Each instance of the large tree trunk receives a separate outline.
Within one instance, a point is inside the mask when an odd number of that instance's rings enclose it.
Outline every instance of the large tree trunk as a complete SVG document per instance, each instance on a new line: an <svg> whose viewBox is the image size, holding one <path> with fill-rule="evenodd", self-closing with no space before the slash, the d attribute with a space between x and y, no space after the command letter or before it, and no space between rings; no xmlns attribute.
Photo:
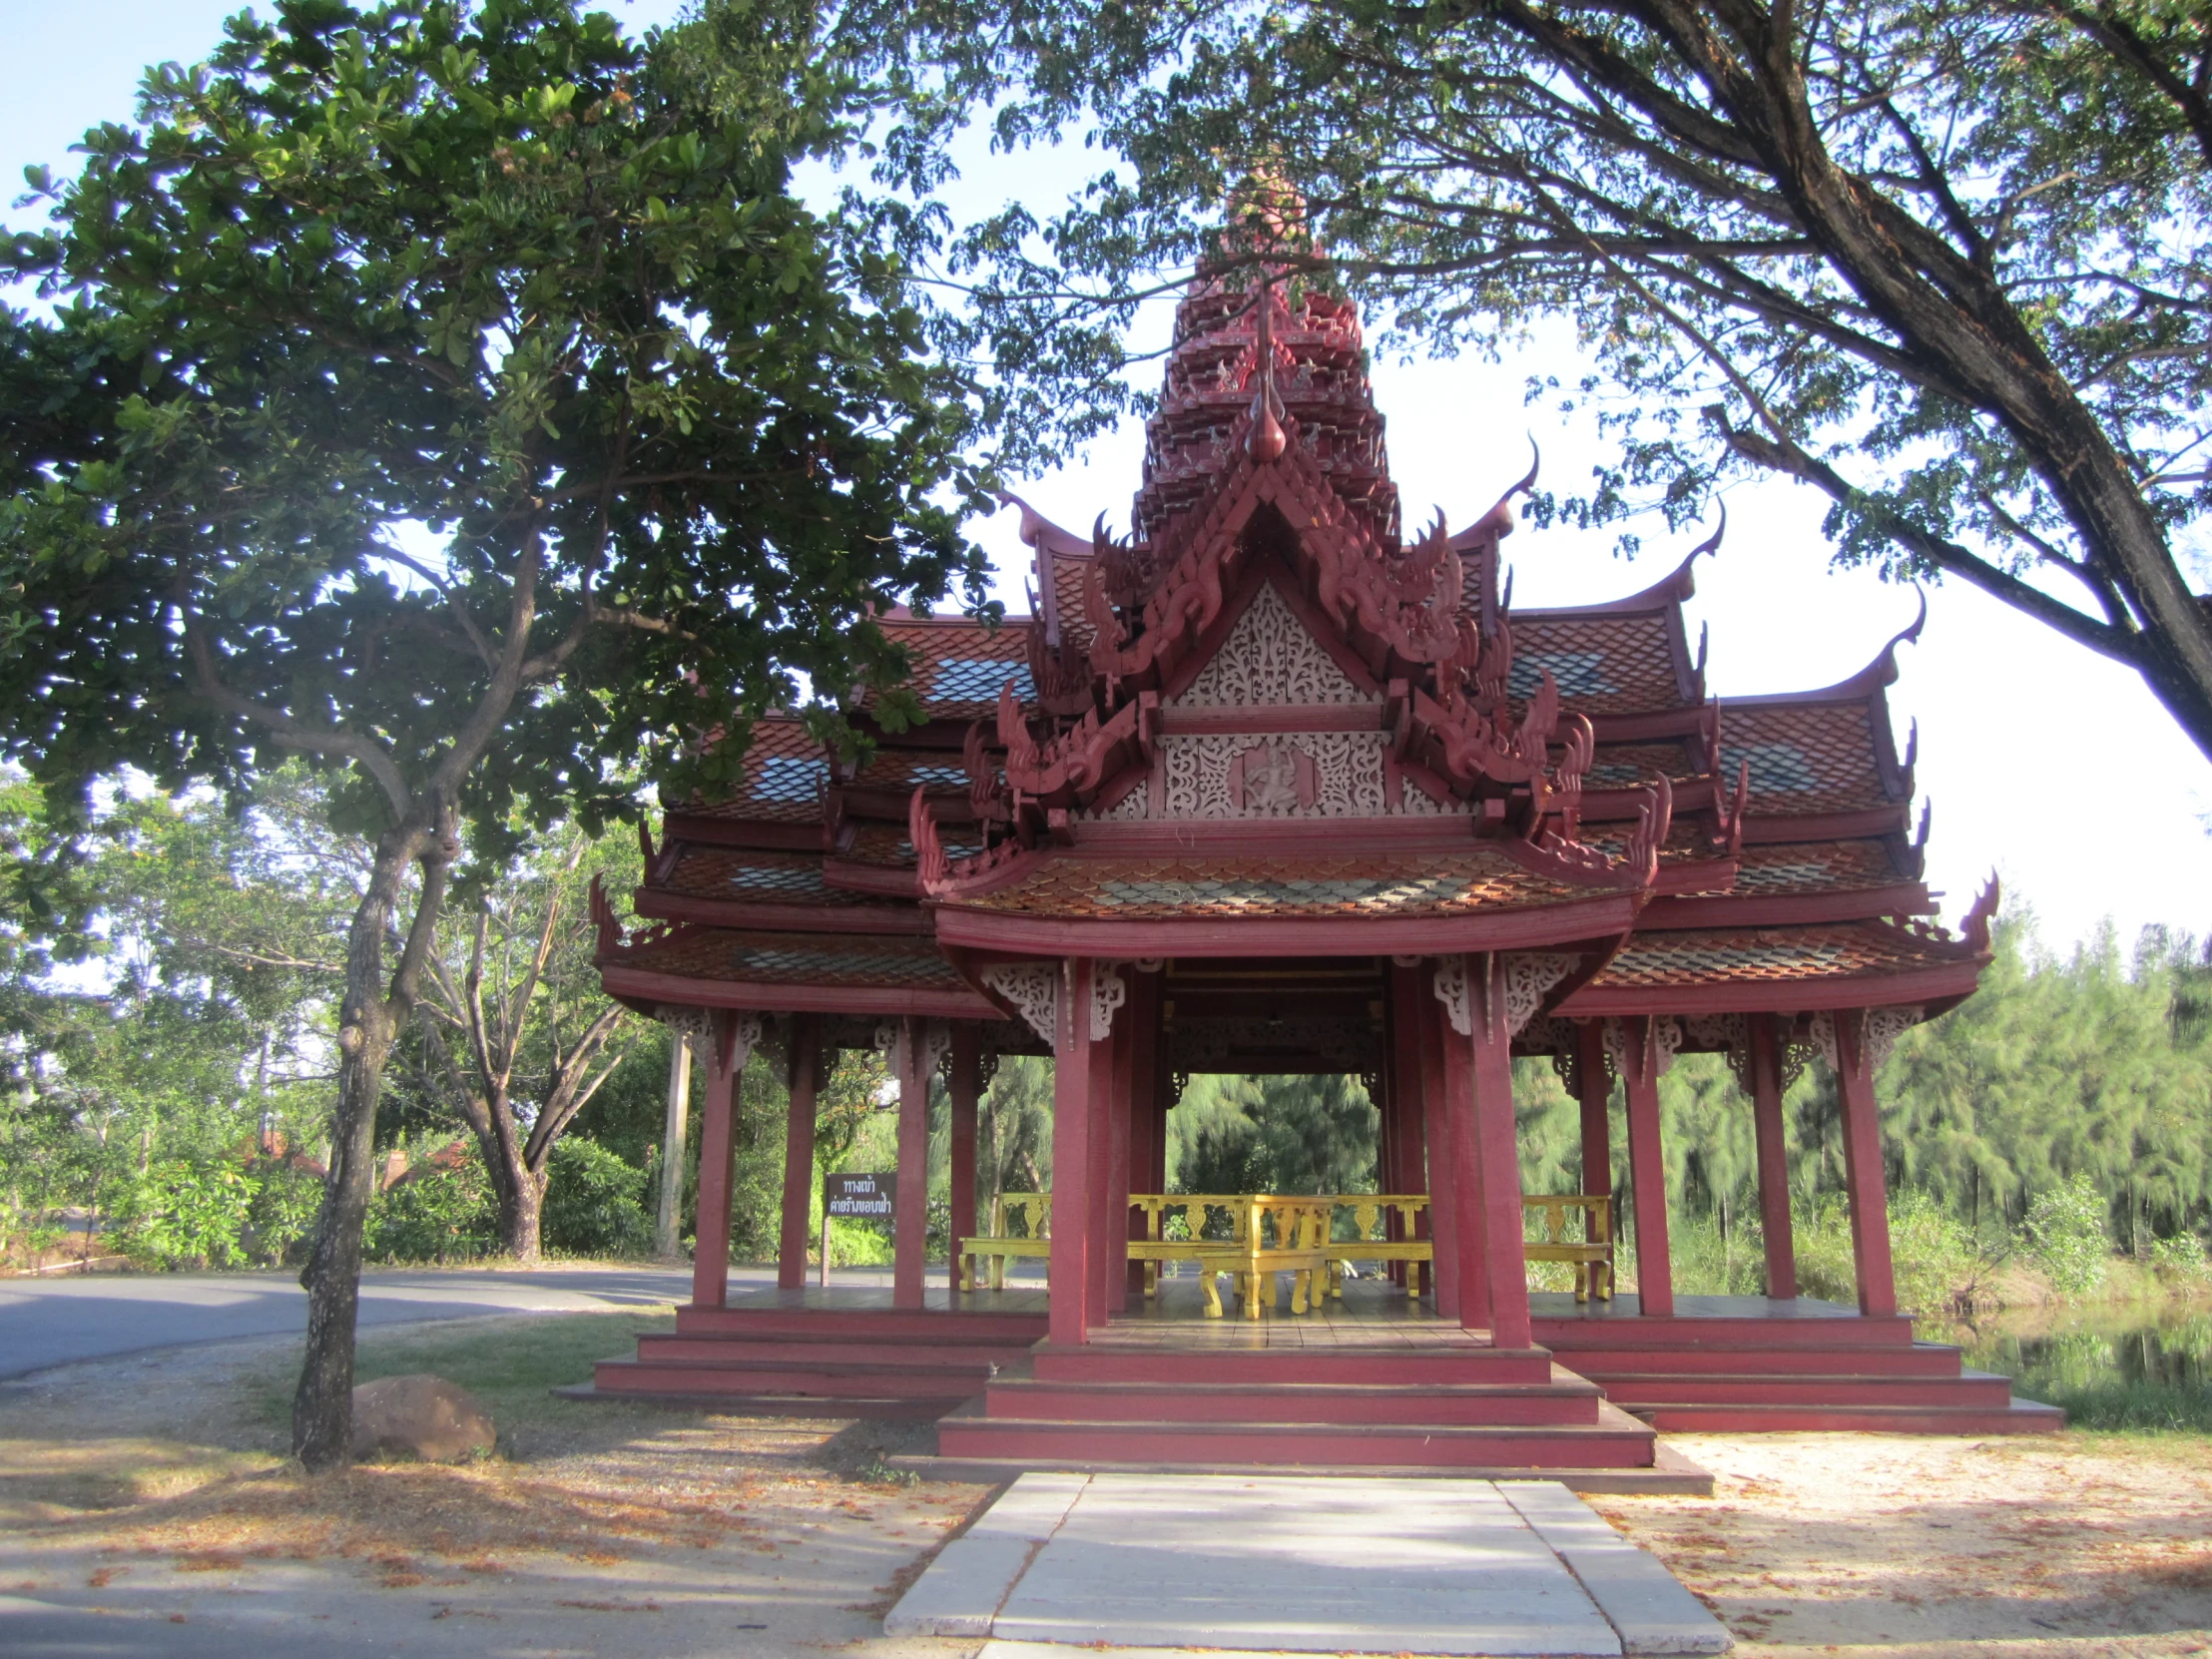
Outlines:
<svg viewBox="0 0 2212 1659"><path fill-rule="evenodd" d="M338 1090L324 1200L310 1255L299 1279L308 1296L306 1350L292 1410L292 1451L310 1472L343 1466L350 1457L352 1388L362 1234L374 1182L373 1137L382 1077L394 1041L411 1008L421 942L442 901L445 871L453 851L450 828L397 830L379 840L369 882L350 925L339 1037ZM422 864L423 882L405 956L388 991L383 972L384 943L410 864Z"/></svg>
<svg viewBox="0 0 2212 1659"><path fill-rule="evenodd" d="M541 1256L542 1177L528 1166L508 1101L501 1099L491 1103L492 1133L482 1138L482 1150L498 1203L500 1240L503 1252L525 1266L536 1266Z"/></svg>

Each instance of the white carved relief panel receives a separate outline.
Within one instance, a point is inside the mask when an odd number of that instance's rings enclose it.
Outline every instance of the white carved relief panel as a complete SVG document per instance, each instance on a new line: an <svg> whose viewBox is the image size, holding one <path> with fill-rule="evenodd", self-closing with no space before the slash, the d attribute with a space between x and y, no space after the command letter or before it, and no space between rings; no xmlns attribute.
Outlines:
<svg viewBox="0 0 2212 1659"><path fill-rule="evenodd" d="M1330 658L1272 585L1264 585L1215 656L1171 706L1182 707L1235 707L1274 704L1354 705L1375 702Z"/></svg>
<svg viewBox="0 0 2212 1659"><path fill-rule="evenodd" d="M1387 812L1383 765L1385 733L1219 734L1167 736L1160 740L1158 791L1166 819L1229 820L1240 819L1382 817ZM1090 815L1096 821L1127 821L1153 818L1151 789L1139 787L1106 812Z"/></svg>

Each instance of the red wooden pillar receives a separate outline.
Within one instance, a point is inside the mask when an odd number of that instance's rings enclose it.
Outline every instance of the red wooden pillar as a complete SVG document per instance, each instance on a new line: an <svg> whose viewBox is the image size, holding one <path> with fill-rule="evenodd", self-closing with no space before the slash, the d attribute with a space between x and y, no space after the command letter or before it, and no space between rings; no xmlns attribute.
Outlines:
<svg viewBox="0 0 2212 1659"><path fill-rule="evenodd" d="M1516 1122L1512 1090L1511 1030L1506 1009L1503 953L1489 952L1466 957L1470 994L1471 1111L1467 1121L1480 1180L1480 1226L1490 1328L1495 1347L1518 1349L1530 1347L1532 1339L1528 1300Z"/></svg>
<svg viewBox="0 0 2212 1659"><path fill-rule="evenodd" d="M1768 1297L1790 1301L1798 1296L1783 1100L1783 1039L1772 1014L1748 1015L1748 1073L1751 1080Z"/></svg>
<svg viewBox="0 0 2212 1659"><path fill-rule="evenodd" d="M1674 1309L1668 1229L1665 1174L1661 1144L1658 1092L1659 1060L1656 1024L1650 1016L1629 1016L1620 1020L1624 1041L1626 1111L1638 1276L1640 1313L1649 1318L1672 1317Z"/></svg>
<svg viewBox="0 0 2212 1659"><path fill-rule="evenodd" d="M1133 1090L1134 1066L1132 1008L1118 1010L1107 1045L1110 1053L1109 1111L1105 1118L1107 1141L1099 1258L1100 1307L1108 1315L1127 1310L1128 1199L1132 1189L1134 1114ZM1125 964L1109 964L1125 985L1137 975Z"/></svg>
<svg viewBox="0 0 2212 1659"><path fill-rule="evenodd" d="M897 1180L894 1198L893 1308L919 1311L924 1305L924 1278L926 1259L926 1211L928 1184L928 1106L929 1060L926 1021L909 1015L901 1019L894 1060L898 1087Z"/></svg>
<svg viewBox="0 0 2212 1659"><path fill-rule="evenodd" d="M977 1232L976 1173L977 1109L981 1089L982 1047L980 1027L974 1021L959 1021L952 1028L951 1063L949 1083L949 1238L948 1242L949 1284L956 1288L959 1282L961 1240Z"/></svg>
<svg viewBox="0 0 2212 1659"><path fill-rule="evenodd" d="M1126 1239L1143 1239L1146 1233L1146 1216L1128 1204L1131 1192L1159 1193L1163 1187L1155 1184L1156 1142L1164 1136L1164 1123L1158 1108L1158 1090L1162 974L1156 965L1153 971L1135 970L1128 1007L1119 1018L1127 1024L1129 1048L1127 1126L1127 1159L1119 1196ZM1125 1260L1121 1299L1114 1306L1123 1309L1129 1296L1143 1296L1145 1263Z"/></svg>
<svg viewBox="0 0 2212 1659"><path fill-rule="evenodd" d="M1396 1086L1394 1019L1386 998L1379 1061L1374 1077L1374 1103L1378 1109L1379 1131L1377 1190L1385 1194L1406 1192L1402 1184L1403 1138L1400 1131L1401 1090ZM1400 1217L1393 1211L1385 1211L1382 1219L1384 1238L1396 1242L1401 1236ZM1403 1262L1384 1263L1384 1274L1392 1284L1402 1284Z"/></svg>
<svg viewBox="0 0 2212 1659"><path fill-rule="evenodd" d="M715 1016L710 1043L710 1061L702 1119L702 1135L696 1220L693 1307L720 1308L727 1304L735 1159L735 1124L738 1087L751 1045L739 1030L740 1014L725 1013Z"/></svg>
<svg viewBox="0 0 2212 1659"><path fill-rule="evenodd" d="M788 1083L789 1095L781 1230L778 1261L778 1283L781 1290L799 1290L804 1287L812 1229L812 1203L815 1181L816 1108L822 1070L820 1024L816 1015L800 1013L792 1022Z"/></svg>
<svg viewBox="0 0 2212 1659"><path fill-rule="evenodd" d="M1610 1126L1611 1067L1606 1051L1603 1022L1589 1019L1576 1026L1576 1075L1580 1113L1582 1164L1582 1191L1585 1196L1610 1195L1613 1187Z"/></svg>
<svg viewBox="0 0 2212 1659"><path fill-rule="evenodd" d="M1088 1302L1091 1288L1092 1080L1090 1017L1094 963L1088 958L1070 958L1062 964L1056 996L1053 1149L1053 1193L1049 1263L1048 1339L1063 1346L1088 1342Z"/></svg>
<svg viewBox="0 0 2212 1659"><path fill-rule="evenodd" d="M1873 1073L1875 1069L1866 1038L1867 1011L1853 1008L1833 1014L1847 1179L1860 1312L1868 1316L1891 1316L1898 1312L1887 1212L1886 1185Z"/></svg>
<svg viewBox="0 0 2212 1659"><path fill-rule="evenodd" d="M1439 1317L1456 1320L1460 1314L1455 1191L1443 1079L1444 1061L1442 1035L1450 1029L1432 992L1429 970L1424 964L1405 970L1408 991L1399 1008L1410 1016L1412 1047L1409 1075L1416 1080L1419 1093L1417 1118L1423 1145L1423 1164L1428 1200L1424 1215L1433 1252L1434 1308Z"/></svg>
<svg viewBox="0 0 2212 1659"><path fill-rule="evenodd" d="M1153 1099L1153 1128L1147 1172L1147 1190L1164 1194L1168 1183L1168 1117L1175 1103L1175 1092L1173 1060L1162 1020L1165 999L1163 994L1156 1002L1154 1018Z"/></svg>
<svg viewBox="0 0 2212 1659"><path fill-rule="evenodd" d="M1448 1208L1448 1227L1454 1247L1457 1287L1457 1319L1463 1330L1491 1328L1490 1281L1487 1269L1487 1209L1480 1155L1482 1145L1475 1120L1473 1038L1457 1027L1461 1014L1450 1006L1440 1009L1438 1039L1442 1057L1443 1132L1440 1145L1432 1149L1431 1170L1441 1164L1449 1169L1451 1202ZM1438 983L1447 982L1447 976L1479 958L1448 957L1437 960ZM1441 1224L1445 1219L1445 1207L1431 1199Z"/></svg>

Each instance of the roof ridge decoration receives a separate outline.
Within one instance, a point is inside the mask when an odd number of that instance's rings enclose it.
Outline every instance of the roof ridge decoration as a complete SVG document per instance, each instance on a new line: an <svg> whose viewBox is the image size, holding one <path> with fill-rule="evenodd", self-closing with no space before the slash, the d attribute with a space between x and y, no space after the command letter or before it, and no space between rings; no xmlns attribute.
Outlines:
<svg viewBox="0 0 2212 1659"><path fill-rule="evenodd" d="M1918 941L1944 947L1946 952L1960 958L1986 959L1992 952L1993 924L2001 899L2001 881L1993 870L1954 935L1939 923L1909 916L1878 918L1876 925Z"/></svg>
<svg viewBox="0 0 2212 1659"><path fill-rule="evenodd" d="M1930 617L1927 590L1916 582L1919 610L1913 622L1890 638L1863 669L1829 686L1801 692L1760 694L1727 700L1737 707L1781 706L1856 702L1873 696L1898 680L1897 647L1906 644L1917 644ZM1917 725L1913 747L1917 754Z"/></svg>

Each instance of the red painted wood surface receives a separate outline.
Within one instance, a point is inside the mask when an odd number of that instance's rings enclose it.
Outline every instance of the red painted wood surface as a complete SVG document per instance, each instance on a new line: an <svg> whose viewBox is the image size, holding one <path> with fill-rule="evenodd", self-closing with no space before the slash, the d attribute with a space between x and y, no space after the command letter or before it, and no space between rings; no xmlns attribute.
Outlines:
<svg viewBox="0 0 2212 1659"><path fill-rule="evenodd" d="M1602 1022L1590 1021L1577 1026L1575 1035L1581 1151L1582 1191L1586 1196L1609 1195L1613 1192L1610 1109L1612 1074L1605 1046Z"/></svg>
<svg viewBox="0 0 2212 1659"><path fill-rule="evenodd" d="M1500 1348L1522 1348L1531 1341L1516 1124L1512 1087L1511 1033L1506 1018L1503 960L1493 954L1468 959L1473 1028L1468 1041L1470 1094L1467 1127L1476 1150L1476 1168L1481 1185L1480 1224L1492 1339Z"/></svg>
<svg viewBox="0 0 2212 1659"><path fill-rule="evenodd" d="M893 1301L895 1307L918 1310L922 1307L926 1256L929 1127L928 1122L929 1076L925 1024L912 1017L902 1020L896 1053L898 1100L897 1164L898 1175L893 1204Z"/></svg>
<svg viewBox="0 0 2212 1659"><path fill-rule="evenodd" d="M1879 1316L1898 1312L1886 1200L1886 1181L1872 1068L1864 1039L1865 1016L1855 1009L1836 1012L1837 1071L1859 1305L1863 1314Z"/></svg>
<svg viewBox="0 0 2212 1659"><path fill-rule="evenodd" d="M1752 1089L1767 1293L1771 1298L1794 1299L1798 1293L1785 1121L1783 1114L1782 1044L1773 1015L1748 1015L1748 1066Z"/></svg>
<svg viewBox="0 0 2212 1659"><path fill-rule="evenodd" d="M983 1223L977 1212L976 1167L978 1099L981 1091L981 1030L974 1022L958 1022L953 1028L949 1082L948 1171L950 1234L949 1251L957 1255L959 1239L982 1231ZM955 1275L959 1266L956 1260L951 1265Z"/></svg>
<svg viewBox="0 0 2212 1659"><path fill-rule="evenodd" d="M709 1044L711 1056L702 1114L701 1152L696 1214L693 1306L703 1308L720 1308L727 1300L735 1159L735 1098L740 1074L732 1067L725 1034L719 1030Z"/></svg>
<svg viewBox="0 0 2212 1659"><path fill-rule="evenodd" d="M1434 1306L1440 1317L1461 1321L1461 1281L1454 1166L1445 1087L1442 1033L1450 1030L1441 1007L1433 995L1428 967L1423 963L1403 970L1406 979L1392 981L1404 995L1399 1007L1410 1015L1413 1049L1410 1073L1416 1082L1425 1156L1429 1203L1422 1215L1433 1242Z"/></svg>
<svg viewBox="0 0 2212 1659"><path fill-rule="evenodd" d="M790 1062L785 1165L777 1278L781 1289L800 1289L805 1283L812 1230L812 1207L816 1175L814 1155L817 1099L822 1067L819 1018L809 1014L794 1018Z"/></svg>
<svg viewBox="0 0 2212 1659"><path fill-rule="evenodd" d="M1632 1017L1621 1022L1626 1036L1627 1071L1624 1080L1638 1286L1643 1310L1650 1318L1666 1318L1674 1313L1666 1195L1657 1085L1658 1061L1651 1020Z"/></svg>
<svg viewBox="0 0 2212 1659"><path fill-rule="evenodd" d="M1053 1131L1053 1214L1051 1219L1049 1328L1054 1342L1079 1345L1087 1341L1090 1282L1092 1152L1091 1049L1089 1022L1093 964L1088 958L1070 958L1061 970L1056 1004L1056 1053Z"/></svg>
<svg viewBox="0 0 2212 1659"><path fill-rule="evenodd" d="M1144 978L1125 962L1116 966L1128 990L1128 1001L1116 1012L1110 1042L1112 1072L1108 1095L1106 1177L1100 1223L1104 1234L1098 1254L1101 1304L1110 1316L1127 1309L1131 1266L1126 1251L1113 1248L1128 1242L1136 1112L1133 1098L1136 1056L1135 1034L1139 1013L1136 980Z"/></svg>

